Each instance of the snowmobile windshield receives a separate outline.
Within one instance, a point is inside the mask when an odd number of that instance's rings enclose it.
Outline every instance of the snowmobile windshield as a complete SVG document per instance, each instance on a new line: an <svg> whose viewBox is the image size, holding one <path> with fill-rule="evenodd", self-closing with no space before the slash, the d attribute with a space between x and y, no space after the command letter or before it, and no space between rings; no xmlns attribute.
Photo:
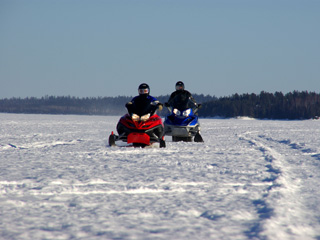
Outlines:
<svg viewBox="0 0 320 240"><path fill-rule="evenodd" d="M156 106L152 104L150 100L147 98L143 97L140 97L136 98L132 106L131 113L129 114L135 114L141 117L147 114L153 115L154 114L156 110Z"/></svg>
<svg viewBox="0 0 320 240"><path fill-rule="evenodd" d="M183 111L190 108L194 110L196 108L196 104L187 96L183 94L178 94L170 101L170 105L174 108L179 109L177 110Z"/></svg>

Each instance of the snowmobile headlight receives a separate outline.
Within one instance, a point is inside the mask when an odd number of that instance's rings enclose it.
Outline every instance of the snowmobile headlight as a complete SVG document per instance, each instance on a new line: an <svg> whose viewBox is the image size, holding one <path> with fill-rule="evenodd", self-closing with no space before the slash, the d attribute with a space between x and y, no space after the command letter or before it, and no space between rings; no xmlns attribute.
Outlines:
<svg viewBox="0 0 320 240"><path fill-rule="evenodd" d="M175 115L180 115L181 113L178 109L174 109L173 112Z"/></svg>
<svg viewBox="0 0 320 240"><path fill-rule="evenodd" d="M139 121L140 119L140 117L136 114L132 114L132 120L135 121Z"/></svg>
<svg viewBox="0 0 320 240"><path fill-rule="evenodd" d="M143 121L147 121L150 117L150 113L142 116L141 116L140 120Z"/></svg>
<svg viewBox="0 0 320 240"><path fill-rule="evenodd" d="M191 112L191 109L188 109L182 112L184 113L182 115L185 117L189 116Z"/></svg>

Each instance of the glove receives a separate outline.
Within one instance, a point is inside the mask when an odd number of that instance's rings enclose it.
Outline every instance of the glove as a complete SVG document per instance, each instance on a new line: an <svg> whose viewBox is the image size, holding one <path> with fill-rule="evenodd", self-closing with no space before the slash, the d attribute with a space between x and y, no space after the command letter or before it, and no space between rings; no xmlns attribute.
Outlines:
<svg viewBox="0 0 320 240"><path fill-rule="evenodd" d="M160 112L163 108L163 104L162 103L158 103L158 109Z"/></svg>
<svg viewBox="0 0 320 240"><path fill-rule="evenodd" d="M128 107L130 105L132 105L132 102L128 102L128 104L127 102L125 106Z"/></svg>

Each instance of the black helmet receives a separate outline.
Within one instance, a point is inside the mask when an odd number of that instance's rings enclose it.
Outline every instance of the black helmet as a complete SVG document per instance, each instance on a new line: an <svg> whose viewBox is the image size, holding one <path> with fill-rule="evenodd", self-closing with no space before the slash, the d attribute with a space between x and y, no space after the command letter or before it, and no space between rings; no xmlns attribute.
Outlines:
<svg viewBox="0 0 320 240"><path fill-rule="evenodd" d="M139 85L138 91L139 95L149 95L150 91L149 85L145 83L143 83Z"/></svg>
<svg viewBox="0 0 320 240"><path fill-rule="evenodd" d="M178 81L175 86L176 90L184 90L184 83L182 81Z"/></svg>

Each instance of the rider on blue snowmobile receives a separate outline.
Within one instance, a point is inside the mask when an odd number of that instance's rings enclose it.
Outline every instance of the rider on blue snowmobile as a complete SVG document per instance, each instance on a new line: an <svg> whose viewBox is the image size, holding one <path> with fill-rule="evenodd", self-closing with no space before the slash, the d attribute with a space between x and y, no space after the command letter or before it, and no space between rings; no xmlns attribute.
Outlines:
<svg viewBox="0 0 320 240"><path fill-rule="evenodd" d="M148 84L144 83L143 83L139 85L138 90L139 95L134 97L132 100L125 105L130 115L135 111L139 113L139 112L144 110L140 109L136 109L140 106L152 105L149 107L153 107L156 111L157 109L160 111L161 111L163 107L163 104L159 102L156 98L150 95L150 88ZM153 115L155 111L152 113Z"/></svg>
<svg viewBox="0 0 320 240"><path fill-rule="evenodd" d="M179 81L176 84L176 91L172 93L168 101L164 104L168 109L170 113L166 117L164 124L165 130L165 134L172 137L172 141L192 141L193 137L195 142L203 142L202 136L200 134L200 124L198 120L197 112L201 105L202 104L197 104L195 100L189 91L185 90L183 82Z"/></svg>
<svg viewBox="0 0 320 240"><path fill-rule="evenodd" d="M185 87L183 82L182 81L178 81L175 86L176 91L173 92L170 96L169 100L165 104L168 108L168 106L172 106L173 104L174 99L178 96L181 101L181 102L185 102L188 98L189 99L194 103L195 107L199 107L192 95L189 91L185 90Z"/></svg>

